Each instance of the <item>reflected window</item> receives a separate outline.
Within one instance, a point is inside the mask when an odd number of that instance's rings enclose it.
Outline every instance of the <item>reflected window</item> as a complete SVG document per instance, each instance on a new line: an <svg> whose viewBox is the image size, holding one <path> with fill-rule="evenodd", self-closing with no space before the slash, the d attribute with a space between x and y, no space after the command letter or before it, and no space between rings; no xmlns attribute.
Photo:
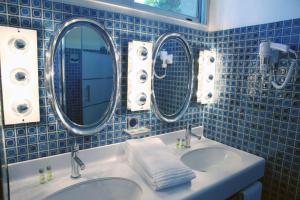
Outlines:
<svg viewBox="0 0 300 200"><path fill-rule="evenodd" d="M147 6L148 7L157 8L163 11L166 11L171 12L178 15L183 15L184 18L193 21L198 21L203 24L207 23L206 22L206 0L133 0L135 1L135 3Z"/></svg>

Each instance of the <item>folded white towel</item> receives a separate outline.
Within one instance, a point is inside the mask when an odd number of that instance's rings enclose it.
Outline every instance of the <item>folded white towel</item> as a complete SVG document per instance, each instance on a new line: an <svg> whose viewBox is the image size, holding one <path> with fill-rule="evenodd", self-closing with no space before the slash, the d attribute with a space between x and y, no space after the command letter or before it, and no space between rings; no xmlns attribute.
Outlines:
<svg viewBox="0 0 300 200"><path fill-rule="evenodd" d="M180 160L171 153L168 150L164 143L158 138L146 138L148 139L130 140L125 143L125 150L127 154L128 160L132 167L151 185L154 190L159 190L170 187L189 182L195 177L195 173L190 169L183 164Z"/></svg>

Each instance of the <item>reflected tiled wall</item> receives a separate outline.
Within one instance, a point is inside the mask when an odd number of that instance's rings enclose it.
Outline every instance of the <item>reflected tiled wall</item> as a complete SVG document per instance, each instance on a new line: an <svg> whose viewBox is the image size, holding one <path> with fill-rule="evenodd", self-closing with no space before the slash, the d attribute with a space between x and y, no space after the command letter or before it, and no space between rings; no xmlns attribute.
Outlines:
<svg viewBox="0 0 300 200"><path fill-rule="evenodd" d="M206 106L204 110L204 121L205 133L208 137L226 144L260 156L266 159L266 166L264 182L264 192L263 199L279 200L280 199L293 200L300 199L300 67L298 67L292 82L288 84L286 88L281 90L275 90L267 80L263 85L259 80L257 72L257 59L259 42L263 40L268 40L281 43L288 44L299 53L300 47L300 19L299 19L239 28L209 33L209 39L212 45L218 51L218 61L217 72L220 78L217 82L216 90L219 94L218 101L214 104ZM283 61L278 68L286 68ZM284 54L283 59L288 57Z"/></svg>
<svg viewBox="0 0 300 200"><path fill-rule="evenodd" d="M82 121L82 92L82 52L80 49L70 48L65 48L65 86L66 84L65 93L65 100L67 103L65 108L67 116L74 122L80 124L84 123ZM72 55L75 59L76 60L71 60ZM59 68L61 68L62 67L58 64Z"/></svg>
<svg viewBox="0 0 300 200"><path fill-rule="evenodd" d="M168 65L166 69L162 67L162 61L158 58L155 65L155 71L157 75L161 77L164 75L167 75L162 79L156 77L153 79L154 83L154 87L153 87L156 97L156 101L161 113L166 116L171 115L178 112L182 109L182 102L184 102L188 94L187 86L189 83L190 78L189 77L190 63L189 59L186 54L183 44L178 40L170 39L161 46L160 50L164 50L173 55L173 63Z"/></svg>

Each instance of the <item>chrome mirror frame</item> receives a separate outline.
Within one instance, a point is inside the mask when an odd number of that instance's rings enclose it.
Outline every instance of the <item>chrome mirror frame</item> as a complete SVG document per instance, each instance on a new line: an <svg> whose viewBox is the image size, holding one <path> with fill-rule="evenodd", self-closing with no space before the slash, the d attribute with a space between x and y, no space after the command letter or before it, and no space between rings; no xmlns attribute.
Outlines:
<svg viewBox="0 0 300 200"><path fill-rule="evenodd" d="M165 33L159 37L155 43L155 45L153 51L153 55L152 70L153 71L156 63L156 59L159 55L159 51L161 47L167 40L172 39L178 39L184 46L185 51L188 57L189 63L191 63L191 69L189 73L189 83L187 88L189 92L186 97L185 99L185 103L184 104L178 112L173 115L166 115L160 112L159 108L157 104L156 98L154 90L154 81L155 77L153 72L152 72L152 92L151 96L152 104L152 109L154 112L157 118L168 123L176 122L177 121L185 114L187 110L192 97L194 85L194 80L193 82L194 74L194 60L192 52L188 44L188 43L182 35L178 33Z"/></svg>
<svg viewBox="0 0 300 200"><path fill-rule="evenodd" d="M112 38L102 25L95 21L91 19L85 18L73 18L63 23L53 34L50 40L48 49L47 49L45 57L46 63L46 76L45 74L46 81L46 85L48 98L52 107L54 111L68 131L74 134L83 136L92 135L99 133L104 127L105 129L106 124L111 118L113 116L120 97L120 55L118 51ZM113 62L113 82L114 86L113 89L112 94L108 108L102 117L96 122L92 124L88 125L80 125L70 120L68 116L64 113L61 107L58 103L55 93L54 80L54 56L60 40L64 35L62 35L68 28L80 23L86 23L91 26L100 31L101 35L105 41L109 46Z"/></svg>

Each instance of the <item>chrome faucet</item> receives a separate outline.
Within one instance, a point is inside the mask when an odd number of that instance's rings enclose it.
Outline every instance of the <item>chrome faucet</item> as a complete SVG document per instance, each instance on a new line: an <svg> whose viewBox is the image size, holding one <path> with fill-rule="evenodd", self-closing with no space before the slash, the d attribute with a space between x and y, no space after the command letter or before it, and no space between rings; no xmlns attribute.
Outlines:
<svg viewBox="0 0 300 200"><path fill-rule="evenodd" d="M192 132L192 126L191 124L187 124L185 136L185 148L189 148L191 147L190 142L191 144L191 136L193 136L197 138L199 141L201 138L202 137L193 133Z"/></svg>
<svg viewBox="0 0 300 200"><path fill-rule="evenodd" d="M84 170L86 166L85 165L82 161L78 156L79 149L79 145L76 143L75 142L73 149L72 147L71 158L71 178L73 178L75 179L80 177L81 176L80 172L80 168L82 170Z"/></svg>

